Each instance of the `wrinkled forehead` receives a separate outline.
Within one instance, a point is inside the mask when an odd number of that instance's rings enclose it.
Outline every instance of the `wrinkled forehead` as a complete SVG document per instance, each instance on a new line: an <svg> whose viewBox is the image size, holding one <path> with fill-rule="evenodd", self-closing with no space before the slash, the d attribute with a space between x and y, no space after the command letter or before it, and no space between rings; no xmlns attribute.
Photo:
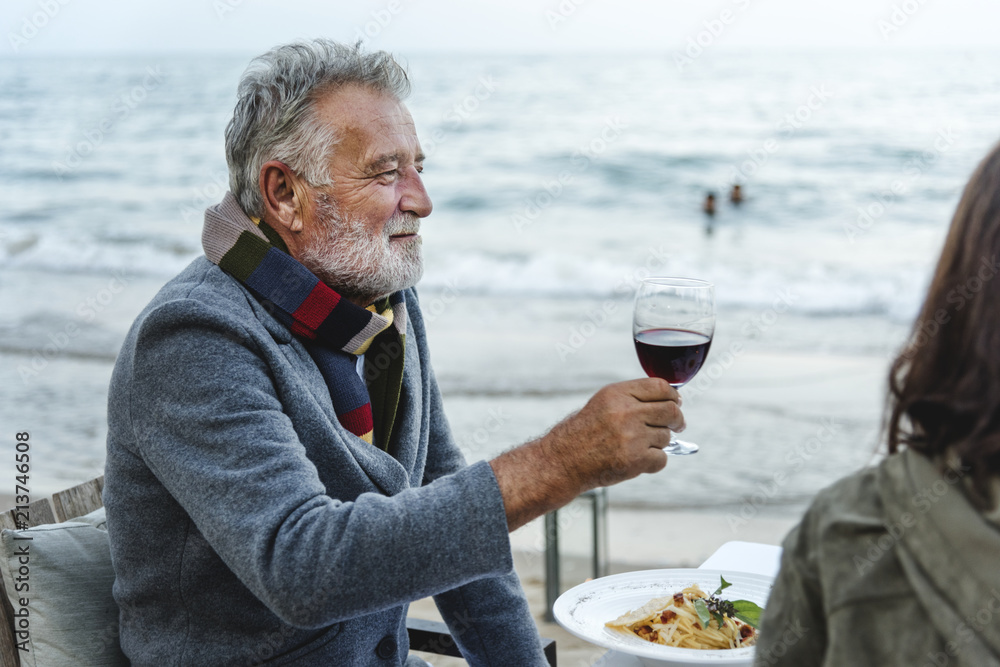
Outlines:
<svg viewBox="0 0 1000 667"><path fill-rule="evenodd" d="M387 153L399 153L407 155L412 159L420 150L413 119L405 105L391 95L360 86L345 86L320 97L316 106L318 118L336 129L339 139L336 153L341 157L363 161Z"/></svg>

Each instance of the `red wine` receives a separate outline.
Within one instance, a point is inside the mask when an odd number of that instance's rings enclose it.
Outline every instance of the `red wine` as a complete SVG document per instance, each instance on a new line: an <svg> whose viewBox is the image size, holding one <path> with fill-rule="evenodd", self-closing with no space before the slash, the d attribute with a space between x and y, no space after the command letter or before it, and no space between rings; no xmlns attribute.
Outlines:
<svg viewBox="0 0 1000 667"><path fill-rule="evenodd" d="M642 331L635 335L635 345L638 357L645 372L651 377L657 377L667 380L673 387L685 384L699 371L705 360L711 344L711 337L703 334L686 330L661 328Z"/></svg>

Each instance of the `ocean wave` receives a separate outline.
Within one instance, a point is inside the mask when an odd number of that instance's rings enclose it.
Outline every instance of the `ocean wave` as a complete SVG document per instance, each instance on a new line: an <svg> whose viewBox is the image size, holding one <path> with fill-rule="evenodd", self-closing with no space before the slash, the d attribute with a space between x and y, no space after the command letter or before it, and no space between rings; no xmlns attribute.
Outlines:
<svg viewBox="0 0 1000 667"><path fill-rule="evenodd" d="M766 310L772 308L814 316L883 314L900 321L912 318L920 304L926 280L920 269L903 270L890 265L858 265L808 260L777 266L760 266L739 255L722 258L681 254L662 258L645 266L628 259L557 250L504 252L499 249L467 252L436 250L427 256L421 288L429 292L448 290L487 296L629 300L639 280L650 274L699 276L716 283L717 306ZM194 240L170 236L147 237L118 235L46 234L26 229L9 230L0 242L0 268L42 270L57 274L103 274L123 271L133 275L171 278L201 253Z"/></svg>
<svg viewBox="0 0 1000 667"><path fill-rule="evenodd" d="M809 270L767 268L750 271L738 266L699 265L693 261L683 262L675 261L655 270L659 274L701 276L716 284L717 307L785 311L811 316L870 315L880 313L900 322L911 319L921 304L924 284L911 274L888 270L880 274L876 266L865 272L850 273L838 268L815 265ZM526 256L497 256L481 253L447 256L428 266L420 287L427 292L444 291L491 296L632 300L637 283L650 272L646 269L629 262L556 253L542 253Z"/></svg>
<svg viewBox="0 0 1000 667"><path fill-rule="evenodd" d="M43 235L29 231L17 233L8 231L0 241L0 268L15 269L45 270L55 275L66 274L103 274L121 272L131 275L142 275L158 277L169 277L178 273L200 253L200 249L194 250L191 245L166 239L141 240L103 239L96 243L94 237Z"/></svg>

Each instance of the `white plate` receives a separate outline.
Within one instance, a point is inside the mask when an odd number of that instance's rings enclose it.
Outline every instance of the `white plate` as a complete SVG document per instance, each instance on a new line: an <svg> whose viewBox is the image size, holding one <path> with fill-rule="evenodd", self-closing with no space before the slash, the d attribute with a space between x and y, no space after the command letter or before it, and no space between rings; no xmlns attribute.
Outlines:
<svg viewBox="0 0 1000 667"><path fill-rule="evenodd" d="M754 647L723 650L686 649L662 646L615 632L605 627L605 623L644 605L652 598L670 595L694 584L710 594L718 588L721 576L733 585L722 593L723 599L746 599L764 607L774 579L760 575L729 571L694 569L663 569L623 573L586 582L567 591L558 598L553 609L557 622L569 632L584 640L619 652L636 656L648 667L692 667L704 665L752 665L754 654Z"/></svg>

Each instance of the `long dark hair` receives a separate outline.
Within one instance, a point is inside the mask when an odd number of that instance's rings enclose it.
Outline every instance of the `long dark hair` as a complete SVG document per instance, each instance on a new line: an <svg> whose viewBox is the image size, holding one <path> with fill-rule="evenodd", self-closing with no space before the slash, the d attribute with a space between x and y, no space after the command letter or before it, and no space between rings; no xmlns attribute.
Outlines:
<svg viewBox="0 0 1000 667"><path fill-rule="evenodd" d="M904 348L891 367L886 425L889 452L896 453L902 445L935 459L949 451L957 456L973 480L974 500L980 505L988 498L987 487L990 476L1000 471L1000 276L1000 144L978 165L959 202L925 301Z"/></svg>

